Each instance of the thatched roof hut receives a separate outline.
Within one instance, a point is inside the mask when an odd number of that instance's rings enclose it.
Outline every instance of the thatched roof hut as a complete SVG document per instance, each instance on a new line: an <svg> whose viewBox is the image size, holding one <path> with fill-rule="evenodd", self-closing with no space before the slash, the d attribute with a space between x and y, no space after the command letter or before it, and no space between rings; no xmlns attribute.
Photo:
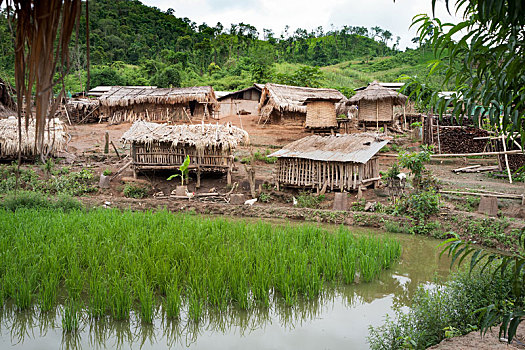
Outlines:
<svg viewBox="0 0 525 350"><path fill-rule="evenodd" d="M287 145L282 149L269 155L269 157L278 157L277 182L281 185L296 187L326 188L344 190L357 189L360 185L377 184L379 177L378 161L376 155L389 141L376 134L364 133L357 134L343 134L328 136L312 135L293 142Z"/></svg>
<svg viewBox="0 0 525 350"><path fill-rule="evenodd" d="M13 92L11 88L0 78L0 117L7 117L16 115L16 105L11 95Z"/></svg>
<svg viewBox="0 0 525 350"><path fill-rule="evenodd" d="M220 116L251 114L255 116L258 112L258 106L264 84L254 84L251 86L241 90L226 93L217 98L220 103Z"/></svg>
<svg viewBox="0 0 525 350"><path fill-rule="evenodd" d="M167 121L177 119L182 119L196 117L210 117L214 111L218 110L219 105L212 87L210 86L203 86L199 87L175 88L155 88L147 87L142 89L135 87L113 87L99 98L103 112L107 113L111 122L130 121L141 119L152 121Z"/></svg>
<svg viewBox="0 0 525 350"><path fill-rule="evenodd" d="M10 117L6 119L0 119L0 158L15 159L18 155L19 144L18 133L18 122L16 117ZM56 156L59 151L63 150L67 142L64 123L57 118L49 119L44 128L44 154L48 153ZM30 119L27 130L22 123L22 156L29 157L35 156L35 124L34 119Z"/></svg>
<svg viewBox="0 0 525 350"><path fill-rule="evenodd" d="M122 141L131 144L131 157L134 170L178 169L185 159L186 155L190 156L190 169L201 171L226 171L230 174L233 164L233 158L232 153L235 148L242 143L249 143L248 133L244 130L229 124L225 125L202 124L194 125L172 125L152 123L143 121L136 121L131 128L123 134Z"/></svg>
<svg viewBox="0 0 525 350"><path fill-rule="evenodd" d="M394 117L393 108L396 105L403 105L407 102L407 97L391 89L381 86L378 82L373 82L366 89L355 92L357 93L349 99L348 104L354 104L358 105L358 120L361 122L375 122L376 124L391 123Z"/></svg>
<svg viewBox="0 0 525 350"><path fill-rule="evenodd" d="M295 121L302 124L306 119L307 107L304 102L308 101L322 101L339 100L344 99L344 95L337 90L333 89L325 89L302 87L284 85L267 83L262 91L258 109L261 116L261 120L269 121L277 123L284 119Z"/></svg>

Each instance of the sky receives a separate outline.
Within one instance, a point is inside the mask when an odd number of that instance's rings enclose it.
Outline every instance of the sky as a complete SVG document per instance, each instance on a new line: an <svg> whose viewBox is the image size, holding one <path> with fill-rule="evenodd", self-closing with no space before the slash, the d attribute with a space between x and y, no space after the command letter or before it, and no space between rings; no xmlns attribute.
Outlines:
<svg viewBox="0 0 525 350"><path fill-rule="evenodd" d="M264 28L272 29L278 38L287 24L290 28L289 32L293 33L298 27L310 31L322 25L325 32L331 29L333 25L336 29L345 26L363 26L368 28L379 26L392 32L394 38L401 36L399 48L403 50L407 47L414 47L411 39L418 35L415 28L409 29L413 17L418 14L425 13L432 14L431 0L395 0L360 0L141 0L144 4L157 7L164 11L170 8L174 9L176 17L187 17L198 24L206 23L211 26L215 26L217 22L221 22L225 28L229 28L231 23L244 23L254 25L261 34ZM436 15L444 22L458 22L455 18L449 15L442 0L438 0L436 8ZM389 42L391 47L395 42Z"/></svg>

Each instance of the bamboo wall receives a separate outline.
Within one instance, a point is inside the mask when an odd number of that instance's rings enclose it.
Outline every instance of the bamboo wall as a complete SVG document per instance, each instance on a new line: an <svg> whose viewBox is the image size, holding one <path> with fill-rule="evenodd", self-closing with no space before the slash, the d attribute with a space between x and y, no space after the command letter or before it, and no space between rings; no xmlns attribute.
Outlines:
<svg viewBox="0 0 525 350"><path fill-rule="evenodd" d="M117 124L123 122L133 122L137 120L156 121L185 120L189 118L197 118L199 119L210 116L212 112L212 108L208 105L207 109L204 104L196 103L195 108L192 115L190 111L189 103L183 104L136 104L129 106L103 107L103 111L106 115L111 124Z"/></svg>
<svg viewBox="0 0 525 350"><path fill-rule="evenodd" d="M307 103L307 109L305 127L317 129L318 128L326 128L337 127L336 111L335 107L335 103L327 101L313 101Z"/></svg>
<svg viewBox="0 0 525 350"><path fill-rule="evenodd" d="M336 189L341 191L348 190L357 189L364 180L379 178L378 157L373 157L366 164L346 162L332 162L295 158L287 158L283 157L278 159L277 181L281 185L288 186L301 187L322 188L326 182L326 187L332 190ZM371 180L369 184L374 183Z"/></svg>
<svg viewBox="0 0 525 350"><path fill-rule="evenodd" d="M149 145L133 143L131 149L131 155L134 168L138 170L173 169L177 169L184 161L187 155L190 155L190 168L195 169L199 168L204 171L226 171L232 166L233 162L230 150L225 152L221 149L207 148L199 152L194 146L189 146L179 145L173 148L170 143L153 143Z"/></svg>
<svg viewBox="0 0 525 350"><path fill-rule="evenodd" d="M393 122L393 105L391 99L386 99L374 101L365 100L359 101L358 120L361 122L380 122L378 123Z"/></svg>
<svg viewBox="0 0 525 350"><path fill-rule="evenodd" d="M306 113L294 112L287 112L289 111L280 112L274 108L271 114L271 123L274 124L297 125L302 126L305 121L306 117Z"/></svg>

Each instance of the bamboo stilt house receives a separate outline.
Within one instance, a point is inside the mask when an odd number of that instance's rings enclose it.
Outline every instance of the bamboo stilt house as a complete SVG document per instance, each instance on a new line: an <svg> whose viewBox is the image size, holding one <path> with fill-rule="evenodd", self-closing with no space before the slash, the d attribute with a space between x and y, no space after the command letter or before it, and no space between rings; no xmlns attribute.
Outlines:
<svg viewBox="0 0 525 350"><path fill-rule="evenodd" d="M175 88L161 88L113 87L99 98L102 113L106 114L110 123L117 123L126 121L133 122L137 120L158 121L189 120L196 118L202 119L211 117L218 110L219 105L211 86L205 86L201 87Z"/></svg>
<svg viewBox="0 0 525 350"><path fill-rule="evenodd" d="M354 104L358 106L358 121L364 123L373 123L377 126L385 124L391 124L394 120L394 116L393 107L397 105L403 105L407 102L407 97L394 90L382 86L377 82L375 81L363 90L357 91L356 94L349 99L348 104Z"/></svg>
<svg viewBox="0 0 525 350"><path fill-rule="evenodd" d="M307 107L304 103L308 100L313 101L338 101L344 99L344 95L337 90L333 89L323 89L283 85L267 83L264 87L261 94L261 98L259 102L258 110L261 116L260 121L264 121L264 123L279 123L283 122L302 125L306 122L307 114Z"/></svg>
<svg viewBox="0 0 525 350"><path fill-rule="evenodd" d="M293 142L287 145L282 149L269 155L269 157L278 157L276 180L279 186L346 191L355 190L360 186L377 185L379 178L379 170L377 152L389 142L378 135L369 133L361 133L357 134L342 134L327 136L312 135Z"/></svg>
<svg viewBox="0 0 525 350"><path fill-rule="evenodd" d="M0 119L0 158L5 159L15 159L18 155L19 146L18 129L18 121L16 117L10 117L6 119ZM59 152L63 150L66 144L66 133L64 123L57 118L52 118L46 122L44 129L43 154L48 154L56 156ZM22 121L21 140L21 144L22 156L29 158L33 157L38 154L35 152L35 120L30 118L27 129Z"/></svg>
<svg viewBox="0 0 525 350"><path fill-rule="evenodd" d="M186 156L190 156L190 170L197 171L199 184L201 172L227 172L229 182L233 163L233 150L240 144L249 142L248 132L229 124L225 125L200 124L196 125L172 125L152 123L144 121L137 121L132 126L122 137L123 142L131 144L131 152L132 166L135 171L162 170L162 169L177 170L184 161Z"/></svg>

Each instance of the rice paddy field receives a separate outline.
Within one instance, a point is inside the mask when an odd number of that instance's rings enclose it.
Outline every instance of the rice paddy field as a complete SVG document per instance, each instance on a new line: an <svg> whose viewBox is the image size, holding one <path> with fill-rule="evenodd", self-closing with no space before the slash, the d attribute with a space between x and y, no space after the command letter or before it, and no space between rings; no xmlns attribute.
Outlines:
<svg viewBox="0 0 525 350"><path fill-rule="evenodd" d="M242 221L166 212L138 212L111 210L73 211L67 212L38 209L20 209L15 212L0 210L0 349L5 344L15 345L31 327L47 325L52 329L62 331L62 346L86 342L86 331L90 342L98 339L104 345L110 337L118 345L138 343L141 349L148 342L156 348L159 328L167 339L176 339L185 347L191 344L206 344L197 339L202 332L236 333L237 338L253 330L271 328L274 322L286 329L321 318L335 298L342 298L345 312L358 300L367 300L369 292L375 295L387 269L397 265L402 253L401 244L397 238L385 235L355 234L344 228ZM10 329L10 342L2 330Z"/></svg>

